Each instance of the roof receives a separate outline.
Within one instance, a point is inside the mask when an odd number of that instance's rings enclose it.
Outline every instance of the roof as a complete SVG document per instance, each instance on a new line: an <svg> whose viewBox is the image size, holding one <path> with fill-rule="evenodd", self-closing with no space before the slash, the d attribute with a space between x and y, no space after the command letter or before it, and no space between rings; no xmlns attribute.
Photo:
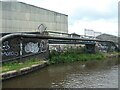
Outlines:
<svg viewBox="0 0 120 90"><path fill-rule="evenodd" d="M117 36L108 34L103 33L105 34L98 35L97 37L106 36L108 36L117 38Z"/></svg>

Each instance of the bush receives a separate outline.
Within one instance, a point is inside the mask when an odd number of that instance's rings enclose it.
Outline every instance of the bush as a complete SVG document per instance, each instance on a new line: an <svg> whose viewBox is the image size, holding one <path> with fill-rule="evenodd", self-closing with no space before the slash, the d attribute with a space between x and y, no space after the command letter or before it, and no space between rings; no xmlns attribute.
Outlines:
<svg viewBox="0 0 120 90"><path fill-rule="evenodd" d="M62 52L52 51L50 54L50 63L54 64L55 63L67 63L77 61L81 61L96 60L100 60L105 58L104 55L104 54L98 52L94 54L88 54L84 52L84 48L78 48L80 49L76 48L78 49L69 49L66 51Z"/></svg>

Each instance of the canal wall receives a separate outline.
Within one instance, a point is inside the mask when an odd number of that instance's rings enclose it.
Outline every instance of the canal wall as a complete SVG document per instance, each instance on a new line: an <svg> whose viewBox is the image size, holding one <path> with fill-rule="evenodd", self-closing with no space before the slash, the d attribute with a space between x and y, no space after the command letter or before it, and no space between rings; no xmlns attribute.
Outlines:
<svg viewBox="0 0 120 90"><path fill-rule="evenodd" d="M24 75L37 70L40 69L44 68L44 67L48 66L48 62L46 61L45 61L41 64L37 64L33 65L30 67L25 67L18 70L9 71L4 73L1 73L0 75L3 81L4 80L8 79L22 75Z"/></svg>
<svg viewBox="0 0 120 90"><path fill-rule="evenodd" d="M15 60L23 60L23 59L28 57L28 58L32 56L32 57L36 57L41 58L47 60L48 60L49 54L49 48L48 39L30 38L32 37L23 37L19 36L11 37L8 35L8 39L7 37L6 39L2 41L2 45L0 47L2 59L1 62L5 62ZM40 35L44 35L46 34L42 34Z"/></svg>

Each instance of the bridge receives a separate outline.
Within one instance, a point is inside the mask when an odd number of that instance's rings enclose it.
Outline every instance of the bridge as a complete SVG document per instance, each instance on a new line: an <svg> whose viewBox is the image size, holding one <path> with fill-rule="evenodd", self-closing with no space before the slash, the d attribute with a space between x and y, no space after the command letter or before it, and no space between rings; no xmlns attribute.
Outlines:
<svg viewBox="0 0 120 90"><path fill-rule="evenodd" d="M0 41L2 44L0 48L1 52L2 58L1 62L5 62L14 60L19 59L17 60L22 59L28 57L36 57L46 59L48 59L49 55L49 45L58 44L84 44L86 48L86 52L91 53L95 53L95 45L98 43L104 44L108 46L107 50L110 50L112 46L114 46L114 50L118 50L118 48L114 42L112 41L105 41L93 38L85 38L85 36L80 35L80 37L74 37L70 34L65 33L53 32L44 32L39 34L23 33L18 33L10 34L6 35L1 38L0 37ZM60 35L58 36L52 36L48 35L51 33L56 33ZM67 35L64 37L60 37L64 35L65 35Z"/></svg>

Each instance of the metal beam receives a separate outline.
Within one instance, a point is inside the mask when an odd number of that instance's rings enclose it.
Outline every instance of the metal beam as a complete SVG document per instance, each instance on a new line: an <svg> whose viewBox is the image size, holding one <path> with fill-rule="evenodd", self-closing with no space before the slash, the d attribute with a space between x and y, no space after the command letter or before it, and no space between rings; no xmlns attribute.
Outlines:
<svg viewBox="0 0 120 90"><path fill-rule="evenodd" d="M4 41L9 38L23 37L24 38L32 38L45 39L52 39L65 40L77 40L86 41L90 41L103 42L113 42L111 41L107 41L96 39L91 39L79 38L75 38L71 37L73 38L69 37L57 37L45 35L31 34L20 33L16 33L14 34L9 34L0 38L0 42L3 41Z"/></svg>
<svg viewBox="0 0 120 90"><path fill-rule="evenodd" d="M75 41L71 40L67 41L61 40L63 41L59 40L61 41L55 40L49 40L48 43L51 44L95 44L95 42L90 41L92 42L84 41Z"/></svg>

